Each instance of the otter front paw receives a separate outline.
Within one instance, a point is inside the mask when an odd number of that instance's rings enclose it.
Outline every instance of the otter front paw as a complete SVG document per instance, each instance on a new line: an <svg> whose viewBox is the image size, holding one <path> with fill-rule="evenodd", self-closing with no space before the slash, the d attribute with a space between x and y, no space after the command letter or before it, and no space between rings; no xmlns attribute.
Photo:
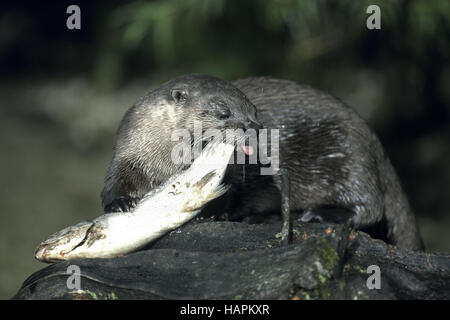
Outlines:
<svg viewBox="0 0 450 320"><path fill-rule="evenodd" d="M104 213L123 212L130 212L132 208L135 208L139 200L139 198L134 198L123 196L116 199L114 200L109 204L104 207Z"/></svg>

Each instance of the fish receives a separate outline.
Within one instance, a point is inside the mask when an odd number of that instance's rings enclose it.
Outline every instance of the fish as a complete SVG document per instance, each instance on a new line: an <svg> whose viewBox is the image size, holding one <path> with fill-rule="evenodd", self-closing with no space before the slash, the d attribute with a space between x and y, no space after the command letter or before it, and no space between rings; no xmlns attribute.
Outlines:
<svg viewBox="0 0 450 320"><path fill-rule="evenodd" d="M40 261L49 263L81 258L111 258L121 256L136 251L165 234L179 227L196 216L207 203L221 196L228 190L229 186L222 183L226 170L235 149L235 145L218 141L211 141L188 168L172 176L162 184L145 195L131 212L110 213L104 214L91 221L85 221L66 228L52 235L38 246L35 252L35 258Z"/></svg>

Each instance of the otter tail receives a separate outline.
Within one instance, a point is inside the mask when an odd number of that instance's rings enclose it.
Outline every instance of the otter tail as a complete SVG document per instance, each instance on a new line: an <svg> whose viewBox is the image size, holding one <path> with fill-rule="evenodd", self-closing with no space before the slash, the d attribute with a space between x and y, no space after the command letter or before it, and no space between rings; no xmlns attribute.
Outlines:
<svg viewBox="0 0 450 320"><path fill-rule="evenodd" d="M424 247L415 217L412 211L406 195L403 190L394 168L389 160L386 156L379 169L382 177L382 183L385 189L384 195L385 209L385 214L388 230L388 238L394 243L400 247L415 250L423 250Z"/></svg>

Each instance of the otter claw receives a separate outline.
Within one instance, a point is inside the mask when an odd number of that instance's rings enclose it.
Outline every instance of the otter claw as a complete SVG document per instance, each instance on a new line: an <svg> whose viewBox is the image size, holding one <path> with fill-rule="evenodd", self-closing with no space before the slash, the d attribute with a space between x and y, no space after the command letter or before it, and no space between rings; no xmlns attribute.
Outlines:
<svg viewBox="0 0 450 320"><path fill-rule="evenodd" d="M139 198L134 198L123 196L120 197L114 200L109 204L105 206L104 211L105 213L120 212L129 212L132 210L131 209L135 208L139 200Z"/></svg>

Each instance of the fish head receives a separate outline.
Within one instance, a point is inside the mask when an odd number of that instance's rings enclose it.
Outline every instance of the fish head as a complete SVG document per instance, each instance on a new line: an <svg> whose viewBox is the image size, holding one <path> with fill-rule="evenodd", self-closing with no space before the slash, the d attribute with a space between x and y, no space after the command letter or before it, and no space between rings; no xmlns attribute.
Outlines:
<svg viewBox="0 0 450 320"><path fill-rule="evenodd" d="M41 243L37 248L35 252L35 258L40 261L45 262L55 262L67 260L67 255L77 247L84 242L89 229L93 226L93 222L82 222L76 225L66 228L50 236L49 239Z"/></svg>

